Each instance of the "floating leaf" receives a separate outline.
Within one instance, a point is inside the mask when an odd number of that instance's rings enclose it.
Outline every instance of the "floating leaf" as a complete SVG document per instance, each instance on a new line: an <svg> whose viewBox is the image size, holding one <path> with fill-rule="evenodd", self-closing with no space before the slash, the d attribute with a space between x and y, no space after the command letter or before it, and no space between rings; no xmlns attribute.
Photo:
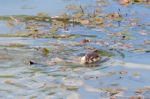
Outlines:
<svg viewBox="0 0 150 99"><path fill-rule="evenodd" d="M150 45L150 40L146 40L145 39L144 44Z"/></svg>
<svg viewBox="0 0 150 99"><path fill-rule="evenodd" d="M80 20L80 23L83 25L87 25L91 22L88 20Z"/></svg>
<svg viewBox="0 0 150 99"><path fill-rule="evenodd" d="M122 5L127 5L132 1L130 0L119 0L119 3Z"/></svg>
<svg viewBox="0 0 150 99"><path fill-rule="evenodd" d="M42 17L48 17L48 13L42 12L41 12L37 14L37 16Z"/></svg>
<svg viewBox="0 0 150 99"><path fill-rule="evenodd" d="M0 75L0 78L16 78L16 76L12 75Z"/></svg>
<svg viewBox="0 0 150 99"><path fill-rule="evenodd" d="M19 48L28 46L26 44L16 43L9 43L11 44L1 45L0 46L3 47L8 47L17 48L18 47Z"/></svg>
<svg viewBox="0 0 150 99"><path fill-rule="evenodd" d="M67 90L74 91L78 90L79 88L75 86L69 86L68 85Z"/></svg>
<svg viewBox="0 0 150 99"><path fill-rule="evenodd" d="M102 56L106 56L110 57L114 55L110 52L103 50L98 50L98 53Z"/></svg>
<svg viewBox="0 0 150 99"><path fill-rule="evenodd" d="M48 56L49 53L49 49L48 48L44 48L43 47L42 52L44 56Z"/></svg>
<svg viewBox="0 0 150 99"><path fill-rule="evenodd" d="M140 77L140 73L139 72L135 72L131 75L133 75L133 77Z"/></svg>

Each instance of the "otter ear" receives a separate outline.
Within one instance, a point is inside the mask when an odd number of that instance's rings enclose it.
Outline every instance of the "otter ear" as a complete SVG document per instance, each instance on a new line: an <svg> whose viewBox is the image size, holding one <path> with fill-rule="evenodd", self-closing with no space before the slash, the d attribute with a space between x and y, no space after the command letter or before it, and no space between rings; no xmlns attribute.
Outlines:
<svg viewBox="0 0 150 99"><path fill-rule="evenodd" d="M98 53L99 51L97 49L92 52L94 52Z"/></svg>

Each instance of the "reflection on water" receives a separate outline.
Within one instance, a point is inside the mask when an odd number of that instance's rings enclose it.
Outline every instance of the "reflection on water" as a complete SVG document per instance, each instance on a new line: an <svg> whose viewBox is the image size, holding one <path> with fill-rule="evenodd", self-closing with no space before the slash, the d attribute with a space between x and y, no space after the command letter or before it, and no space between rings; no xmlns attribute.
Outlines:
<svg viewBox="0 0 150 99"><path fill-rule="evenodd" d="M22 14L25 15L34 15L40 12L46 12L50 14L51 15L55 15L63 11L61 10L65 8L63 7L68 3L66 3L61 0L46 0L42 1L32 0L33 1L29 0L16 0L12 1L8 0L0 0L1 4L0 2L0 10L1 8L0 13L1 13L0 15L19 15L17 14L22 15Z"/></svg>
<svg viewBox="0 0 150 99"><path fill-rule="evenodd" d="M83 5L88 4L92 4L94 0L82 0L84 1L76 0L46 0L42 1L32 0L33 1L29 0L16 0L12 1L8 0L0 0L1 4L0 2L0 15L35 15L40 12L45 12L52 16L57 15L64 12L65 8L66 5L71 4L85 4Z"/></svg>
<svg viewBox="0 0 150 99"><path fill-rule="evenodd" d="M94 99L104 98L105 99L113 95L117 95L118 99L123 98L124 96L128 97L136 95L137 93L144 94L148 97L150 79L148 75L150 75L150 71L149 66L150 62L149 60L150 56L149 52L145 53L141 48L149 49L150 46L144 44L144 40L149 40L150 35L148 32L150 28L146 25L131 27L124 27L125 21L119 26L117 24L117 28L109 27L102 29L93 29L82 26L70 26L68 30L69 31L59 30L60 33L77 34L84 34L84 35L69 39L43 38L34 38L12 37L0 37L0 97L6 99L19 98L27 98L32 99L36 98L57 99L74 99L72 98L81 99L90 99L94 97ZM89 4L93 5L95 2L95 0L46 0L42 1L32 0L12 0L14 1L6 0L0 0L0 15L35 15L40 12L45 12L52 16L57 15L65 11L64 9L65 5L70 4L74 4L81 5ZM111 12L115 11L116 12L120 11L125 19L132 18L142 18L137 24L148 24L150 14L149 13L149 8L147 8L143 5L135 5L127 7L124 7L115 2L110 0L110 4L103 6L105 13ZM92 48L105 49L118 47L123 50L113 51L111 52L115 54L109 61L99 64L99 67L87 67L84 65L78 65L79 61L76 61L80 54L83 54ZM123 45L119 40L116 44L113 43L113 39L103 30L106 29L109 31L114 32L124 29L133 35L134 35L132 39L123 41ZM14 33L17 31L24 31L24 26L14 27L8 27L6 22L1 20L0 25L0 33ZM79 45L79 42L84 39L89 39L94 42L83 45ZM49 50L48 55L43 55L43 48L48 48ZM125 43L133 45L135 49L128 47L124 46ZM29 65L29 61L33 61L39 63L34 65ZM144 30L147 34L142 35L140 33ZM137 92L138 89L142 90L143 92ZM87 35L94 35L94 37L86 36ZM50 28L43 28L47 31ZM146 66L147 70L141 67ZM141 66L140 69L135 67ZM143 18L143 16L147 16L147 18ZM101 43L103 39L105 42Z"/></svg>

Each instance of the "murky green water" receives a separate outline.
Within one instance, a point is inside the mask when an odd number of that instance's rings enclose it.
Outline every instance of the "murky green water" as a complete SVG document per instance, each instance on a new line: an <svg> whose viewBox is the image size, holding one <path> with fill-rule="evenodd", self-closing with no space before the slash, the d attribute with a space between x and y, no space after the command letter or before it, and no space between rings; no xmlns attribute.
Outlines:
<svg viewBox="0 0 150 99"><path fill-rule="evenodd" d="M106 0L107 5L102 5L103 13L118 12L123 16L123 20L119 24L114 22L114 27L96 28L90 28L85 26L79 25L70 25L67 30L62 29L58 30L59 34L79 34L80 36L76 37L63 39L49 38L16 37L0 37L0 97L6 99L67 99L108 99L115 94L117 99L127 99L132 96L140 95L149 99L150 97L150 77L149 79L150 71L150 45L143 42L150 40L150 8L145 4L134 4L127 7L120 5L114 0ZM46 0L42 1L30 0L12 0L14 1L6 0L0 0L0 16L9 15L35 15L40 12L45 12L52 16L58 15L61 13L66 12L65 6L69 4L84 5L88 5L92 9L96 4L96 0ZM88 52L91 48L101 49L109 51L114 54L107 62L96 64L99 66L93 67L87 66L79 64L76 60L80 54ZM6 21L0 21L0 34L12 33L16 33L16 31L26 31L24 24L14 26L10 27ZM120 37L112 36L112 34L121 31L125 31L126 35L129 36L130 40L121 40ZM79 45L79 42L84 39L89 39L93 42L88 43L84 45ZM49 48L49 53L46 57L42 52L42 48ZM45 27L41 29L47 32L51 25L44 23ZM40 64L31 65L29 63L31 60ZM127 26L131 22L133 26ZM112 51L111 49L115 48L118 50ZM131 21L137 19L139 21ZM18 45L12 45L14 44L20 44Z"/></svg>

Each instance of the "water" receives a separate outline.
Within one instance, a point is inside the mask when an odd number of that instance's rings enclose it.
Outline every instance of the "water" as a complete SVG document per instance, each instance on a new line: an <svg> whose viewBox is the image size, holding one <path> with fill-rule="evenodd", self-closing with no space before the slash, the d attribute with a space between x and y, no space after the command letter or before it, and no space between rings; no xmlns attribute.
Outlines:
<svg viewBox="0 0 150 99"><path fill-rule="evenodd" d="M125 20L120 23L120 26L115 23L116 27L98 28L89 28L85 26L69 26L67 31L60 29L59 32L61 34L75 34L94 35L94 37L88 36L80 36L77 38L67 39L45 38L39 38L11 37L0 37L0 97L6 99L18 98L41 99L45 98L48 99L71 99L74 97L82 99L109 99L110 95L109 93L112 93L117 91L118 99L125 97L129 98L136 95L136 90L140 89L144 90L140 95L150 98L147 94L149 92L150 80L149 76L150 74L150 52L145 53L143 50L150 50L150 45L143 44L145 40L150 40L149 25L150 17L149 8L144 4L137 4L131 5L127 7L119 5L118 3L112 0L107 0L108 4L102 7L104 11L103 13L118 12L122 14ZM65 6L69 4L84 5L95 5L95 0L46 0L42 1L30 0L15 0L11 1L7 0L0 0L0 16L9 15L35 15L41 12L47 13L51 16L59 15L62 13L66 12ZM75 61L78 57L79 54L86 53L91 48L103 49L108 50L112 48L117 48L119 52L115 51L111 51L117 55L112 56L110 60L104 63L98 65L98 67L88 67L78 64L78 61ZM0 33L3 34L10 33L14 33L17 31L25 31L24 26L19 26L9 27L6 21L0 21ZM130 40L121 41L119 37L111 38L108 34L126 30L131 35L132 39ZM126 26L131 18L134 19L139 17L138 25L132 26ZM93 42L80 46L76 46L82 39L89 39ZM48 48L50 52L49 52L48 56L44 56L42 52L42 48ZM32 66L28 65L30 60L37 62L38 64ZM17 43L24 46L9 46ZM106 45L101 45L101 40L105 41ZM45 32L50 28L44 28ZM112 43L115 39L117 43ZM128 48L129 44L133 46ZM142 35L143 32L147 34Z"/></svg>

